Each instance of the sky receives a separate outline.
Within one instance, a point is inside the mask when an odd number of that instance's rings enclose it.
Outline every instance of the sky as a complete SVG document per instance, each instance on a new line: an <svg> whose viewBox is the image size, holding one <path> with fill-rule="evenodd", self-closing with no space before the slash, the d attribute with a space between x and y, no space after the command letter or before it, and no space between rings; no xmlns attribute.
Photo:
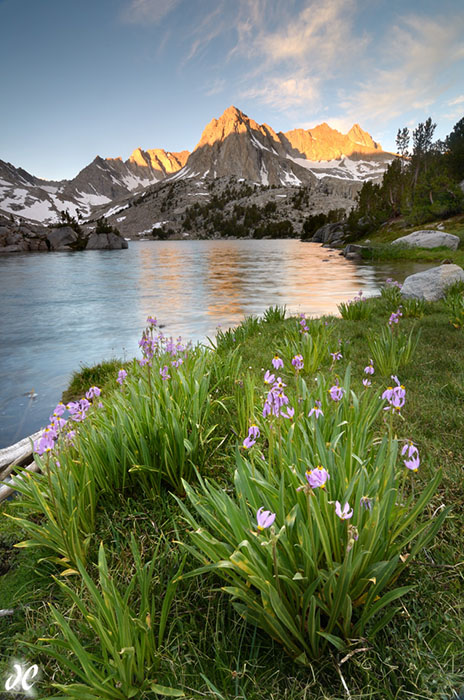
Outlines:
<svg viewBox="0 0 464 700"><path fill-rule="evenodd" d="M135 148L163 148L168 151L193 150L206 124L232 104L259 123L267 123L276 131L313 127L323 121L345 133L356 122L387 150L394 150L397 128L413 127L430 116L437 125L435 138L444 138L464 114L464 0L247 0L0 0L0 95L0 158L45 179L72 178L97 156L127 158Z"/></svg>

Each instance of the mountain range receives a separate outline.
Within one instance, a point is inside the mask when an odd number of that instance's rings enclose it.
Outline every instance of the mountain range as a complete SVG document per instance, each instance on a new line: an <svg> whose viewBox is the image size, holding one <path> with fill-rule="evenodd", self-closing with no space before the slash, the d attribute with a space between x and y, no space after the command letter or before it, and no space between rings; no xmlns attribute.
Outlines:
<svg viewBox="0 0 464 700"><path fill-rule="evenodd" d="M282 199L288 189L307 187L316 195L317 207L322 211L332 208L332 199L338 195L344 200L343 208L350 209L363 180L379 180L394 155L386 152L356 123L345 135L325 123L310 129L299 129L276 133L268 124L259 124L232 105L217 119L213 119L205 128L194 151L168 152L162 149L135 149L129 159L97 157L71 180L49 181L34 176L22 169L0 160L0 212L29 222L47 224L57 221L61 212L66 211L83 221L100 216L111 218L134 202L142 205L168 184L180 183L176 190L188 197L208 196L207 182L229 178L250 183L259 188L283 188ZM140 225L153 227L161 222L151 220L149 208ZM141 233L135 224L123 233L131 235ZM205 190L201 196L198 188ZM155 220L159 212L153 212Z"/></svg>

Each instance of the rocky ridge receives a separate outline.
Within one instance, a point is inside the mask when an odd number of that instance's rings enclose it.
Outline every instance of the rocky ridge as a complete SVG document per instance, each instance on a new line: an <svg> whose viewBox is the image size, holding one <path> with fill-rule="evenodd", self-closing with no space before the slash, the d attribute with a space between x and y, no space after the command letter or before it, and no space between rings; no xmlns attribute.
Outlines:
<svg viewBox="0 0 464 700"><path fill-rule="evenodd" d="M275 222L290 221L296 236L301 232L304 215L336 209L349 211L364 180L379 180L393 156L387 153L356 123L346 135L324 124L308 130L298 129L284 133L274 131L268 124L259 124L232 105L218 119L214 119L206 126L194 151L168 152L161 149L135 149L129 159L97 157L72 180L57 182L45 181L0 160L0 212L13 216L17 223L52 223L59 220L59 212L66 211L81 222L104 216L128 237L144 236L155 229L166 230L176 237L221 235L217 201L224 203L223 220L245 226L250 217L240 213L242 209L270 207L277 205L278 212L271 212ZM233 203L226 192L240 181L248 183L252 188L248 194ZM189 208L202 200L203 210L192 218ZM300 202L300 209L288 205L295 199ZM232 212L236 204L240 215Z"/></svg>

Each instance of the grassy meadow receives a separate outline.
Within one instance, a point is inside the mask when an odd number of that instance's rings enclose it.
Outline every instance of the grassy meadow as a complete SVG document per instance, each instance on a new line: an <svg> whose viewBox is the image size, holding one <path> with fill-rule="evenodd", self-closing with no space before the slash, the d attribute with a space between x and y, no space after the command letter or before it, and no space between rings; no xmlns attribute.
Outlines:
<svg viewBox="0 0 464 700"><path fill-rule="evenodd" d="M342 306L342 318L286 318L283 308L269 309L262 318L246 318L238 328L219 333L209 347L189 347L160 337L152 321L141 340L141 360L120 365L115 361L76 373L65 399L72 412L65 426L57 422L56 437L37 446L41 473L18 482L19 498L3 503L0 524L0 608L15 612L0 619L0 679L11 673L12 658L40 666L40 679L34 687L39 698L114 699L171 697L258 700L342 699L361 700L450 699L464 697L464 471L464 331L454 312L462 306L462 289L435 303L404 303L395 285L388 285L379 297ZM79 403L93 385L102 392Z"/></svg>

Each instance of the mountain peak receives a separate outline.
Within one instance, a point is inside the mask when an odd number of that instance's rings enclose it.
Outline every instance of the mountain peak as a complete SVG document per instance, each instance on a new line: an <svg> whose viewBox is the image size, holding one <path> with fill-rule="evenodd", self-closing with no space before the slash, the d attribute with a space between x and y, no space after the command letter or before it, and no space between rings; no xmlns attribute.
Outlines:
<svg viewBox="0 0 464 700"><path fill-rule="evenodd" d="M373 140L369 133L363 130L358 123L355 123L347 134L348 138L355 143L374 149L374 150L379 149L381 150L379 145Z"/></svg>

